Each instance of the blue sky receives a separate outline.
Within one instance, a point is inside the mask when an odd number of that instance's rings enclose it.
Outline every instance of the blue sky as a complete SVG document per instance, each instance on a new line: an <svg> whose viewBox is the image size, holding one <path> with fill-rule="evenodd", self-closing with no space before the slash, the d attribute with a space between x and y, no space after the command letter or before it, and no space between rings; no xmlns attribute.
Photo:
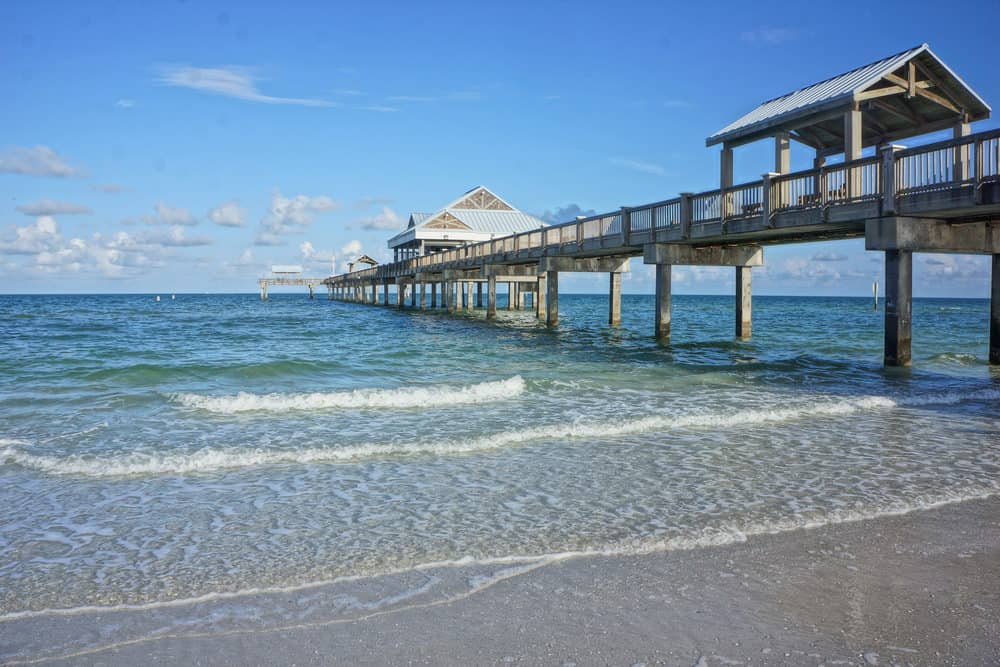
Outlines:
<svg viewBox="0 0 1000 667"><path fill-rule="evenodd" d="M5 3L0 9L0 81L4 102L0 139L0 290L7 292L135 292L250 291L270 263L298 263L323 276L358 251L387 260L385 241L412 211L433 211L475 185L484 184L521 209L538 215L613 209L716 187L719 151L705 148L704 138L765 100L925 41L990 103L1000 100L994 41L1000 5L992 0L953 13L935 3L813 3L469 3L132 3ZM881 255L864 251L862 240L766 248L766 268L754 272L755 294L870 294L872 279L881 279ZM990 271L984 257L920 255L915 259L916 296L987 296ZM677 293L720 293L732 290L732 269L677 269L674 288ZM772 167L772 145L760 143L736 151L736 180L751 180ZM637 260L624 286L627 292L651 292L650 271ZM603 291L606 277L578 275L562 284L565 291ZM792 169L810 167L811 152L795 144ZM974 125L976 131L999 126L994 119Z"/></svg>

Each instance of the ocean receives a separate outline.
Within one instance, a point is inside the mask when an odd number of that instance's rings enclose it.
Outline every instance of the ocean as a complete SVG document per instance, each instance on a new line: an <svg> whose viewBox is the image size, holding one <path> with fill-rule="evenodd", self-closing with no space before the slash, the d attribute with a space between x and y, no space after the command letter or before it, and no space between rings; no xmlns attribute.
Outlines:
<svg viewBox="0 0 1000 667"><path fill-rule="evenodd" d="M905 512L995 494L1000 490L1000 372L987 364L989 301L971 299L915 299L912 369L882 369L882 316L868 298L754 297L753 338L734 341L732 296L674 296L672 342L654 341L652 296L624 295L621 328L608 327L605 295L560 295L560 326L550 331L529 310L451 315L333 302L294 294L253 295L126 295L0 296L0 660L69 654L114 642L208 627L244 628L368 613L406 601L459 594L557 558L599 553L644 553L745 540L747 536Z"/></svg>

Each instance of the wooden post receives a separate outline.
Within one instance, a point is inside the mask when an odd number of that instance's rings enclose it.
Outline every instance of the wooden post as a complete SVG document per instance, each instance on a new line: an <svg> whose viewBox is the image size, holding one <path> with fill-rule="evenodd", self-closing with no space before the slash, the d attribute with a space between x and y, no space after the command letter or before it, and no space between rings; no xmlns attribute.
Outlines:
<svg viewBox="0 0 1000 667"><path fill-rule="evenodd" d="M496 319L496 279L494 275L490 275L488 279L487 311L487 319Z"/></svg>
<svg viewBox="0 0 1000 667"><path fill-rule="evenodd" d="M692 201L693 193L688 192L680 193L680 217L679 224L682 239L689 239L693 214L693 203Z"/></svg>
<svg viewBox="0 0 1000 667"><path fill-rule="evenodd" d="M618 327L621 323L621 304L622 274L619 272L610 272L609 303L609 325Z"/></svg>
<svg viewBox="0 0 1000 667"><path fill-rule="evenodd" d="M862 112L856 108L845 112L844 123L844 157L845 163L862 158ZM846 175L847 197L853 199L862 195L862 172L861 168L851 167Z"/></svg>
<svg viewBox="0 0 1000 667"><path fill-rule="evenodd" d="M546 279L547 286L546 307L546 326L553 327L558 324L558 271L548 271Z"/></svg>
<svg viewBox="0 0 1000 667"><path fill-rule="evenodd" d="M785 174L790 173L790 135L788 131L777 133L774 138L775 142L775 157L774 172L781 174Z"/></svg>
<svg viewBox="0 0 1000 667"><path fill-rule="evenodd" d="M655 264L655 335L657 339L669 340L671 333L671 301L672 297L671 290L672 265L666 264Z"/></svg>
<svg viewBox="0 0 1000 667"><path fill-rule="evenodd" d="M967 181L970 177L970 155L969 148L970 144L967 143L957 147L956 146L954 158L953 180L960 182ZM971 131L971 127L964 117L962 121L956 124L953 129L953 138L957 140L969 135ZM981 176L977 173L977 177Z"/></svg>
<svg viewBox="0 0 1000 667"><path fill-rule="evenodd" d="M736 336L742 339L749 338L751 334L752 314L752 299L751 286L752 268L748 266L736 266L736 310L735 314L736 324Z"/></svg>
<svg viewBox="0 0 1000 667"><path fill-rule="evenodd" d="M884 366L909 366L911 362L912 288L912 255L911 251L887 250L885 254L885 320L884 343Z"/></svg>

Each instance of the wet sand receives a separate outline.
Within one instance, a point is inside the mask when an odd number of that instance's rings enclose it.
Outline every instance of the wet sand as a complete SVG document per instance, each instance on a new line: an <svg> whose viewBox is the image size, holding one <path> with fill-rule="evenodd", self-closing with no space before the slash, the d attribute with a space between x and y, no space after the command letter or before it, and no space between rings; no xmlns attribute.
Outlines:
<svg viewBox="0 0 1000 667"><path fill-rule="evenodd" d="M555 562L495 582L474 592L427 603L404 604L360 619L305 624L276 631L259 630L196 637L176 636L137 642L45 664L149 664L260 665L380 664L705 665L983 665L1000 663L1000 498L994 497L890 517L757 537L740 544L634 556L581 557Z"/></svg>

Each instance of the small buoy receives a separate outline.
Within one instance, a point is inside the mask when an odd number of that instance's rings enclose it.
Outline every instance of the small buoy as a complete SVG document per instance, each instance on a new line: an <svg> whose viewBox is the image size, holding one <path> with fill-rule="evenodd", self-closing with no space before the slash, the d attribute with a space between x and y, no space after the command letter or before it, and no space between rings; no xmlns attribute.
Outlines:
<svg viewBox="0 0 1000 667"><path fill-rule="evenodd" d="M158 303L161 299L159 295L158 294L155 298L155 299Z"/></svg>
<svg viewBox="0 0 1000 667"><path fill-rule="evenodd" d="M171 297L172 300L175 300L176 299L176 295L172 294Z"/></svg>

